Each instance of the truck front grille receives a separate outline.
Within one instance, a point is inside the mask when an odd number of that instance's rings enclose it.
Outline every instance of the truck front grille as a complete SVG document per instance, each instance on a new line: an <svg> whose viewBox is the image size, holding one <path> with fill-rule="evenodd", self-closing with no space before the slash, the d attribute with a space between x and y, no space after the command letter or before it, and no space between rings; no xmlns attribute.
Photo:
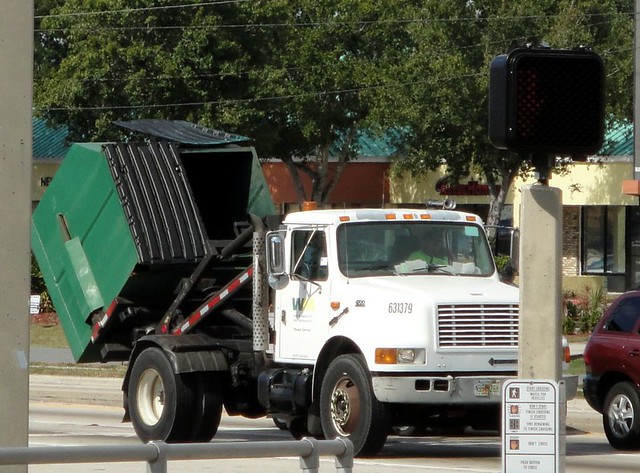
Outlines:
<svg viewBox="0 0 640 473"><path fill-rule="evenodd" d="M475 304L471 305L438 305L437 325L438 333L438 347L443 348L459 348L502 347L518 347L518 323L519 309L517 304Z"/></svg>

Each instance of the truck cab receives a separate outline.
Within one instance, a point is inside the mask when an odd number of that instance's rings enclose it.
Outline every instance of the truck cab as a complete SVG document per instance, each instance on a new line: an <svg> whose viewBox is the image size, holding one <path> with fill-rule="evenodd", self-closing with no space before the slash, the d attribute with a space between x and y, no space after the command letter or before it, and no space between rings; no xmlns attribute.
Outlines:
<svg viewBox="0 0 640 473"><path fill-rule="evenodd" d="M516 370L518 323L518 290L500 282L480 219L476 215L442 210L408 210L370 209L366 210L325 210L294 213L287 216L283 223L285 229L275 233L276 239L285 243L279 247L286 269L270 279L277 288L273 308L276 334L274 358L277 362L298 364L313 363L327 342L337 337L351 339L361 348L370 367L376 372L459 371L477 370L501 372ZM446 263L433 263L408 257L423 246L426 239L446 249ZM484 351L512 362L483 364L467 355Z"/></svg>
<svg viewBox="0 0 640 473"><path fill-rule="evenodd" d="M267 235L267 258L271 285L275 290L271 320L275 329L273 360L279 364L308 366L316 380L322 379L337 353L357 354L371 376L371 390L376 399L390 407L391 424L401 422L421 412L426 417L443 415L447 411L468 412L479 420L482 412L494 409L496 423L501 383L506 379L517 375L518 339L518 288L500 282L480 217L468 213L437 209L355 209L351 210L323 210L292 213L284 219L281 229ZM417 250L429 251L429 246L445 249L445 255L433 260L413 258ZM315 388L318 398L322 389Z"/></svg>

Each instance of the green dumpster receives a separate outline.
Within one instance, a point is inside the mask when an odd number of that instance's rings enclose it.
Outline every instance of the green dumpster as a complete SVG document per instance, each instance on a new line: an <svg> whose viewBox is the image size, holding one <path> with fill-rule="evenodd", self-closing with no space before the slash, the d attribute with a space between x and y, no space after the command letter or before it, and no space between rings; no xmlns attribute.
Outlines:
<svg viewBox="0 0 640 473"><path fill-rule="evenodd" d="M85 143L73 145L33 214L32 221L32 247L74 357L79 362L105 361L103 343L125 343L133 326L143 330L157 322L171 302L182 279L189 276L200 260L210 253L211 241L234 238L234 222L246 220L249 213L263 217L276 212L254 149L246 146L182 147L176 143L152 141L141 143ZM92 329L110 305L116 301L134 302L147 310L123 315L114 328L115 332L99 343L92 342Z"/></svg>

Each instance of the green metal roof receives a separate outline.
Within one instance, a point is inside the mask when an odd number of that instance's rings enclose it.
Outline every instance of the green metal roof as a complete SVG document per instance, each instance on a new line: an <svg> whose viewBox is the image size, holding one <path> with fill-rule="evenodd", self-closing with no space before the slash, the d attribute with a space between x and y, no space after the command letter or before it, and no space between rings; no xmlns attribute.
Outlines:
<svg viewBox="0 0 640 473"><path fill-rule="evenodd" d="M33 138L33 145L32 154L34 159L60 159L65 156L70 147L66 140L68 136L68 129L66 126L54 127L48 125L45 119L39 118L33 118L32 123L33 130L32 134Z"/></svg>
<svg viewBox="0 0 640 473"><path fill-rule="evenodd" d="M633 125L632 123L624 122L615 125L612 129L607 132L605 136L604 144L598 155L603 156L620 156L633 155L634 150Z"/></svg>
<svg viewBox="0 0 640 473"><path fill-rule="evenodd" d="M367 130L357 132L356 142L354 146L354 150L359 159L372 160L381 160L386 161L392 155L398 151L392 143L395 136L390 131L383 136ZM330 156L337 157L341 154L341 147L343 143L342 139L338 138L329 149Z"/></svg>
<svg viewBox="0 0 640 473"><path fill-rule="evenodd" d="M65 156L70 147L66 140L68 136L68 130L66 126L54 127L48 125L45 119L39 118L33 118L33 159L60 159ZM633 140L633 123L624 122L617 125L607 132L605 136L604 144L598 155L603 156L633 156L634 145ZM356 148L357 156L365 158L387 158L396 152L396 148L392 145L390 136L381 136L366 131L358 134ZM208 136L208 140L200 137L198 144L208 144L239 143L247 140L249 138L228 134L224 136ZM341 142L337 141L330 149L331 155L335 157L339 155Z"/></svg>

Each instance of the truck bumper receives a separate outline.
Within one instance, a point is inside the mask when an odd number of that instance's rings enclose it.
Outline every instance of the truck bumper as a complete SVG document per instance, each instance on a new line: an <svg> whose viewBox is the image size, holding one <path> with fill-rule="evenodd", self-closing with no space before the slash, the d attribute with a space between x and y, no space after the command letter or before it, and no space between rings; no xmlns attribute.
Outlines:
<svg viewBox="0 0 640 473"><path fill-rule="evenodd" d="M423 376L389 376L379 375L372 378L372 384L375 395L379 401L392 403L439 404L495 404L501 402L502 385L508 380L517 377L503 376L494 376L480 377L476 376L464 377L457 377L447 376L443 377ZM572 399L577 394L578 376L564 376L566 399Z"/></svg>

